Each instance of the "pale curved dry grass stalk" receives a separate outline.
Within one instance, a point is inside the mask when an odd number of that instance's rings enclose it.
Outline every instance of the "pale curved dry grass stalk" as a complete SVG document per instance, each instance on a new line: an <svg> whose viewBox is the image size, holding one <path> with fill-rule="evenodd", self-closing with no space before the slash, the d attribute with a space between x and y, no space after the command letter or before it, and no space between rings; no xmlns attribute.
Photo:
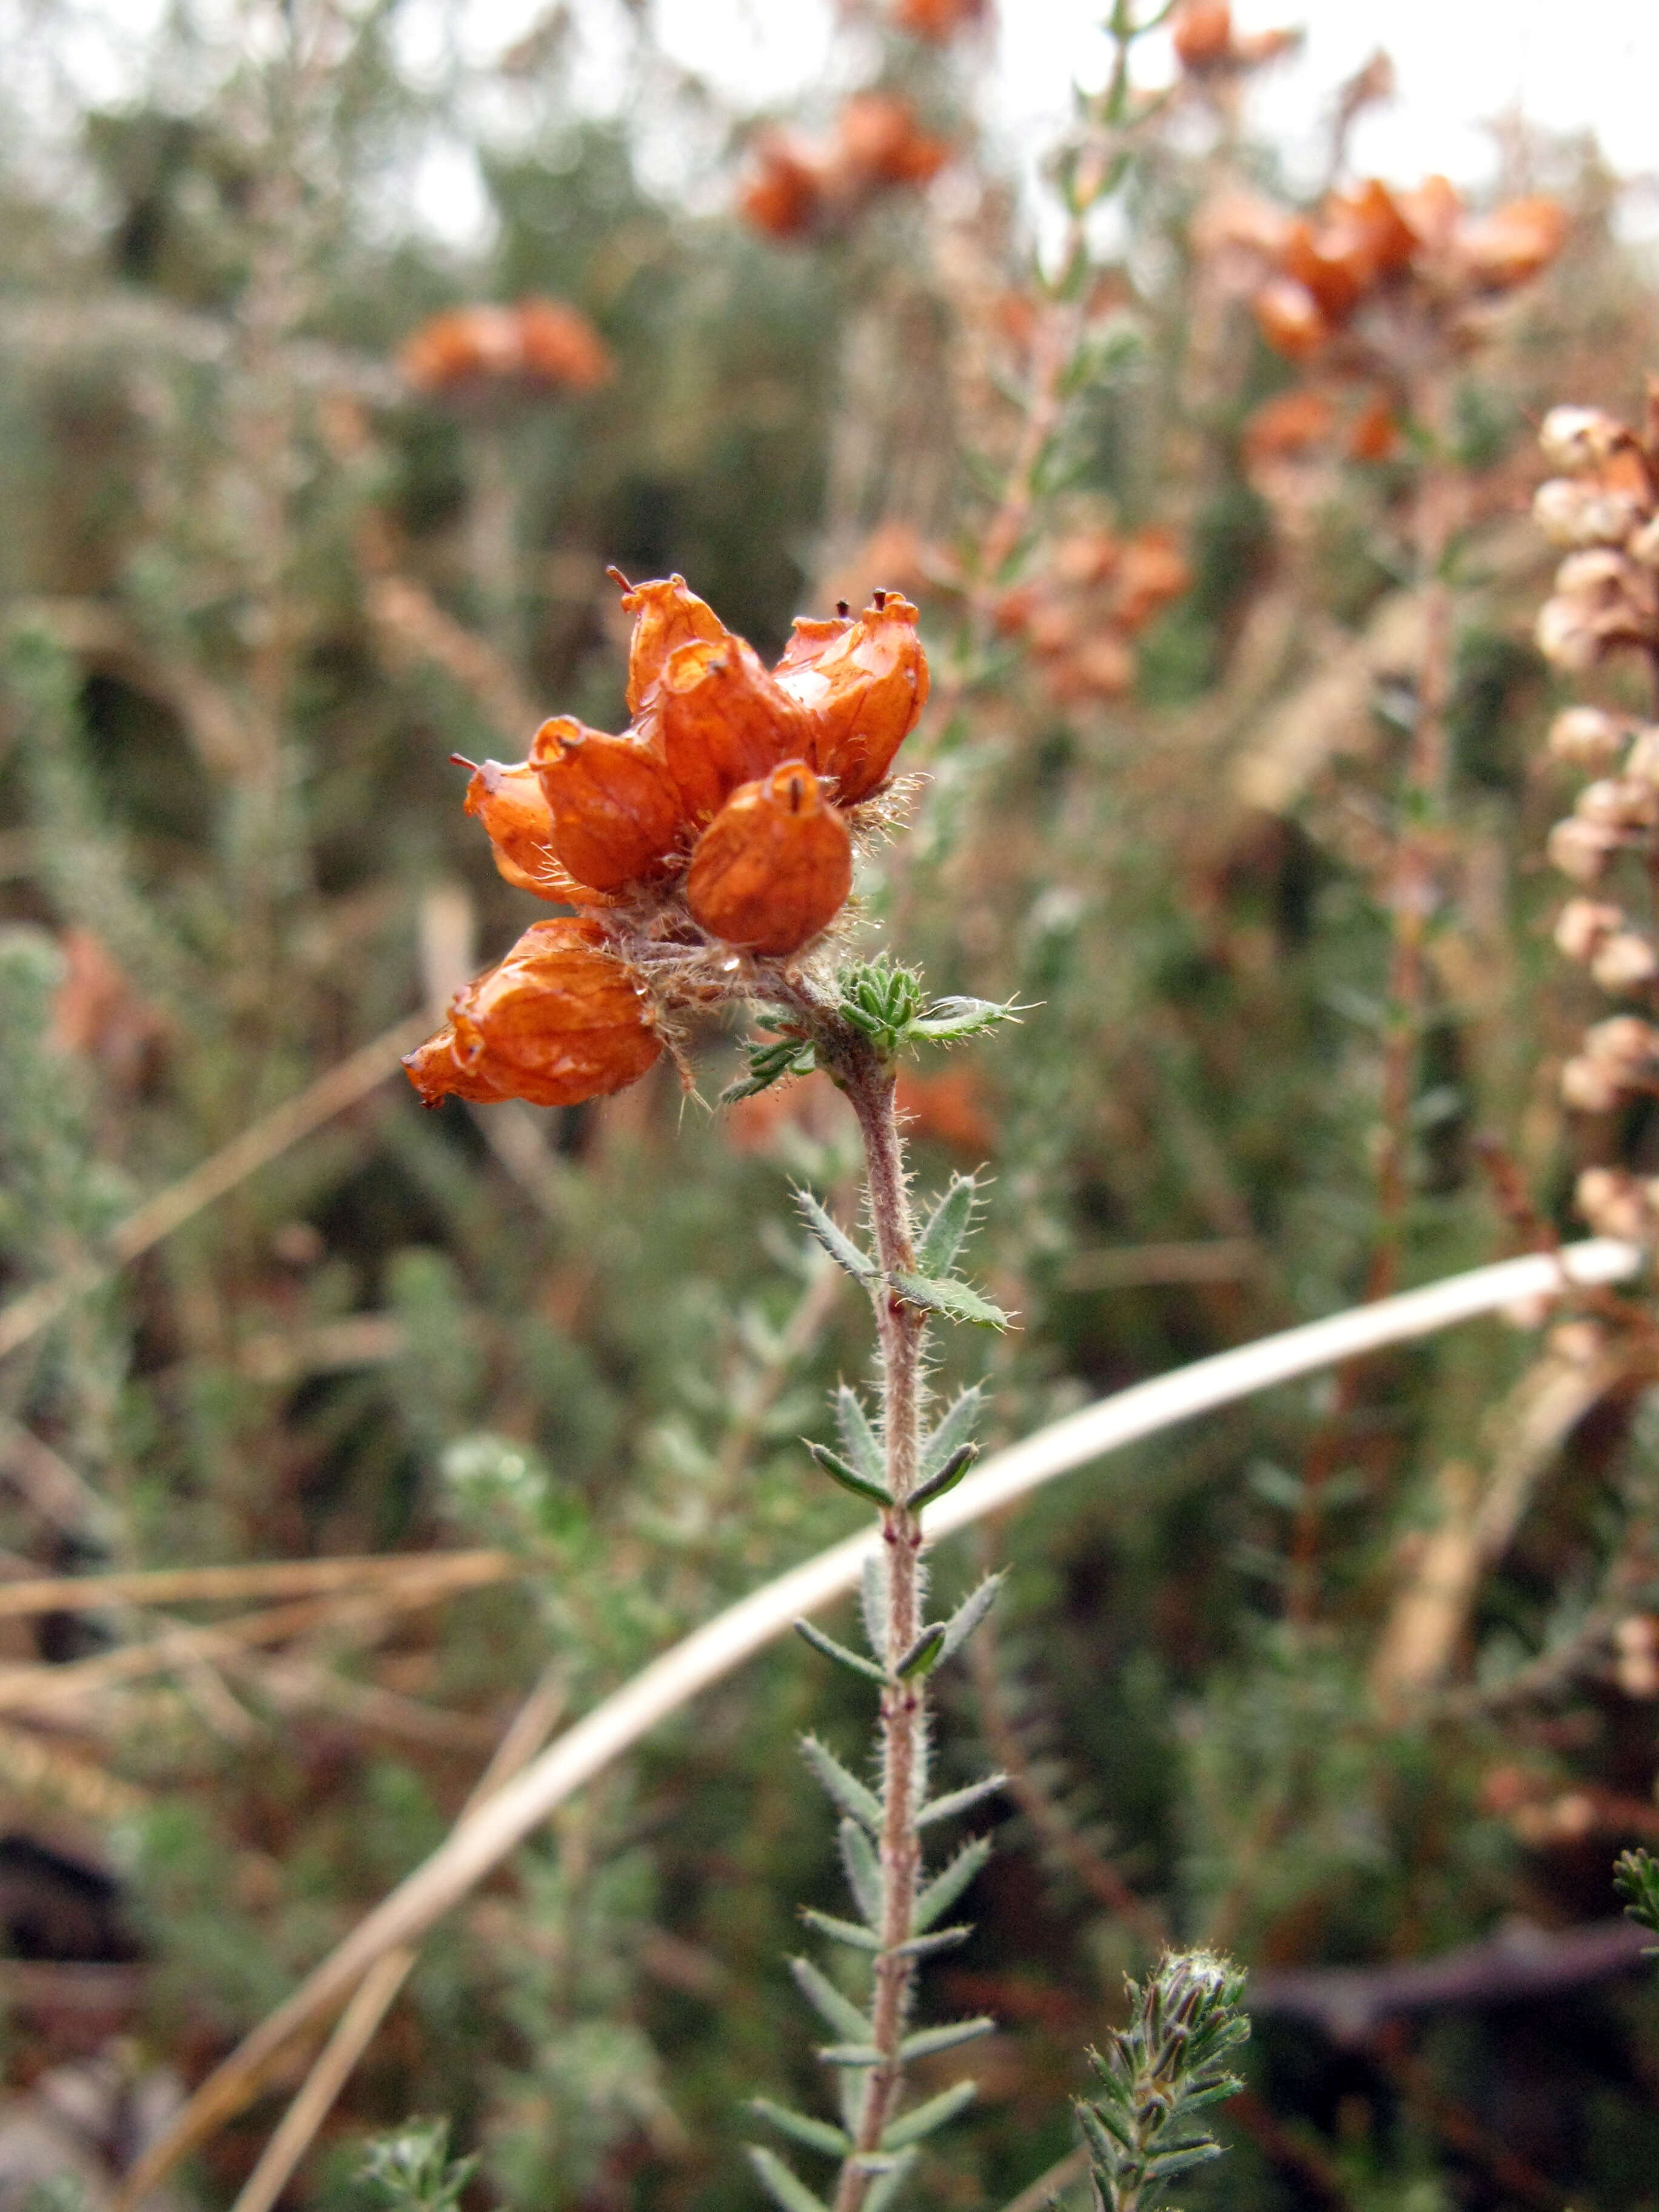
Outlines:
<svg viewBox="0 0 1659 2212"><path fill-rule="evenodd" d="M379 1905L204 2082L112 2197L110 2212L133 2212L183 2156L254 2095L271 2061L301 2030L335 2012L381 1958L416 1939L515 1849L566 1799L697 1694L787 1631L795 1620L852 1592L880 1537L874 1529L856 1535L791 1570L695 1631L593 1709L517 1777L459 1822L445 1842ZM1634 1275L1644 1263L1640 1247L1601 1237L1470 1271L1231 1350L1096 1401L994 1456L927 1515L933 1540L1016 1503L1051 1480L1200 1414L1396 1343L1429 1335L1480 1315Z"/></svg>

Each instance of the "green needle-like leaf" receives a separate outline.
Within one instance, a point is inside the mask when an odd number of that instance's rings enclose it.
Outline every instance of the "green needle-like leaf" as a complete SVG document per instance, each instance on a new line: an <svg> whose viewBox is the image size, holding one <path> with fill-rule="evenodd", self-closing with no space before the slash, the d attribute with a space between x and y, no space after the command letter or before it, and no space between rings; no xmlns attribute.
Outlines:
<svg viewBox="0 0 1659 2212"><path fill-rule="evenodd" d="M883 2150L897 2150L921 2141L966 2109L977 2095L977 2085L969 2080L957 2082L890 2124L882 2136Z"/></svg>
<svg viewBox="0 0 1659 2212"><path fill-rule="evenodd" d="M843 2158L853 2150L853 2142L844 2130L833 2124L798 2113L762 2096L749 2100L749 2109L795 2141L832 2157Z"/></svg>
<svg viewBox="0 0 1659 2212"><path fill-rule="evenodd" d="M801 2182L781 2160L761 2146L746 2146L747 2154L763 2186L782 2212L828 2212L819 2198Z"/></svg>
<svg viewBox="0 0 1659 2212"><path fill-rule="evenodd" d="M882 1807L875 1792L856 1777L818 1740L810 1735L802 1739L802 1753L815 1775L839 1810L859 1821L872 1837L879 1835L882 1825Z"/></svg>

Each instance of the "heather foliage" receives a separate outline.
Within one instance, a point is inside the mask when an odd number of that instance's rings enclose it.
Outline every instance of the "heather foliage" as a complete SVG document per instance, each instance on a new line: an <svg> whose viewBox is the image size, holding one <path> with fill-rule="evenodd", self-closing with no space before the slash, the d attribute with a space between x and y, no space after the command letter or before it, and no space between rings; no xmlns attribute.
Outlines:
<svg viewBox="0 0 1659 2212"><path fill-rule="evenodd" d="M325 2055L307 2033L200 2121L173 2202L349 2207L1079 2206L1639 2207L1656 2201L1653 1711L1659 1698L1659 1432L1645 1279L1478 1320L1152 1436L935 1548L926 1529L993 1454L1113 1390L1347 1306L1591 1231L1648 1247L1659 1216L1659 726L1654 276L1594 149L1506 129L1489 188L1369 176L1354 156L1386 65L1341 88L1320 179L1260 137L1253 88L1295 41L1214 0L1105 10L1107 66L1030 177L998 144L989 0L853 0L831 78L789 113L752 115L656 45L648 9L551 8L507 51L465 21L445 57L400 10L313 0L169 10L146 49L100 74L80 13L47 3L3 15L18 61L0 104L0 1898L9 2087L0 2150L43 2190L100 2205L205 2081L399 1882L682 1635L873 1520L884 1566L659 1721L357 1981ZM459 226L439 179L477 171L486 219Z"/></svg>

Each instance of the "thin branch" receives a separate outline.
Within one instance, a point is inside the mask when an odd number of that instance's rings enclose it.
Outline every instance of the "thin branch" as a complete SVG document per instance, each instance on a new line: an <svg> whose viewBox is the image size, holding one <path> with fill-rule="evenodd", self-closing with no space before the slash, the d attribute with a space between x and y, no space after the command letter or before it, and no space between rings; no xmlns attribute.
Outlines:
<svg viewBox="0 0 1659 2212"><path fill-rule="evenodd" d="M811 1613L854 1589L880 1535L865 1531L805 1562L730 1607L654 1661L554 1742L519 1778L466 1820L367 1917L207 2079L121 2185L110 2212L133 2212L183 2156L250 2100L271 2062L301 2028L336 2010L386 1951L416 1939L495 1869L565 1800L686 1703ZM1383 1346L1417 1339L1518 1303L1630 1278L1645 1263L1641 1248L1612 1239L1589 1239L1552 1255L1533 1255L1483 1267L1238 1347L1097 1401L994 1456L928 1512L928 1529L934 1540L1015 1503L1051 1480L1185 1420Z"/></svg>

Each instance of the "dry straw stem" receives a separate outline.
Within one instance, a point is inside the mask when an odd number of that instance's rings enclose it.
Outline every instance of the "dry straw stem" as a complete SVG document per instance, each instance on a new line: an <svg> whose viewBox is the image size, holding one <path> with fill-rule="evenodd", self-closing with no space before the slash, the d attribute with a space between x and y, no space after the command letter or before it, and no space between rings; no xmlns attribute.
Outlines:
<svg viewBox="0 0 1659 2212"><path fill-rule="evenodd" d="M187 2152L255 2095L269 2063L304 2027L334 2012L385 1953L415 1940L487 1875L570 1796L691 1698L810 1614L854 1589L881 1536L872 1529L825 1551L742 1600L665 1653L549 1747L521 1775L459 1823L437 1850L413 1871L210 2076L121 2185L110 2212L133 2212ZM1644 1265L1641 1247L1603 1237L1479 1268L1236 1348L1097 1401L994 1456L927 1515L934 1540L1012 1504L1054 1478L1188 1419L1338 1363L1527 1301L1629 1279Z"/></svg>
<svg viewBox="0 0 1659 2212"><path fill-rule="evenodd" d="M368 1094L398 1069L403 1055L422 1039L427 1026L424 1016L410 1016L329 1071L296 1097L263 1117L177 1182L144 1203L117 1225L107 1241L107 1261L41 1284L0 1310L0 1358L18 1348L61 1316L78 1296L104 1282L116 1268L129 1263L298 1141Z"/></svg>
<svg viewBox="0 0 1659 2212"><path fill-rule="evenodd" d="M480 1588L524 1574L524 1561L507 1553L434 1555L422 1573L356 1597L334 1594L293 1601L222 1623L167 1629L155 1637L97 1656L65 1664L0 1668L0 1711L49 1711L149 1674L183 1667L255 1644L280 1643L315 1630L361 1630L398 1611L422 1607L463 1589Z"/></svg>
<svg viewBox="0 0 1659 2212"><path fill-rule="evenodd" d="M508 1555L492 1551L344 1556L194 1568L153 1570L76 1577L36 1578L0 1585L0 1617L98 1609L113 1604L149 1606L241 1598L316 1595L404 1580L477 1572L493 1579Z"/></svg>

